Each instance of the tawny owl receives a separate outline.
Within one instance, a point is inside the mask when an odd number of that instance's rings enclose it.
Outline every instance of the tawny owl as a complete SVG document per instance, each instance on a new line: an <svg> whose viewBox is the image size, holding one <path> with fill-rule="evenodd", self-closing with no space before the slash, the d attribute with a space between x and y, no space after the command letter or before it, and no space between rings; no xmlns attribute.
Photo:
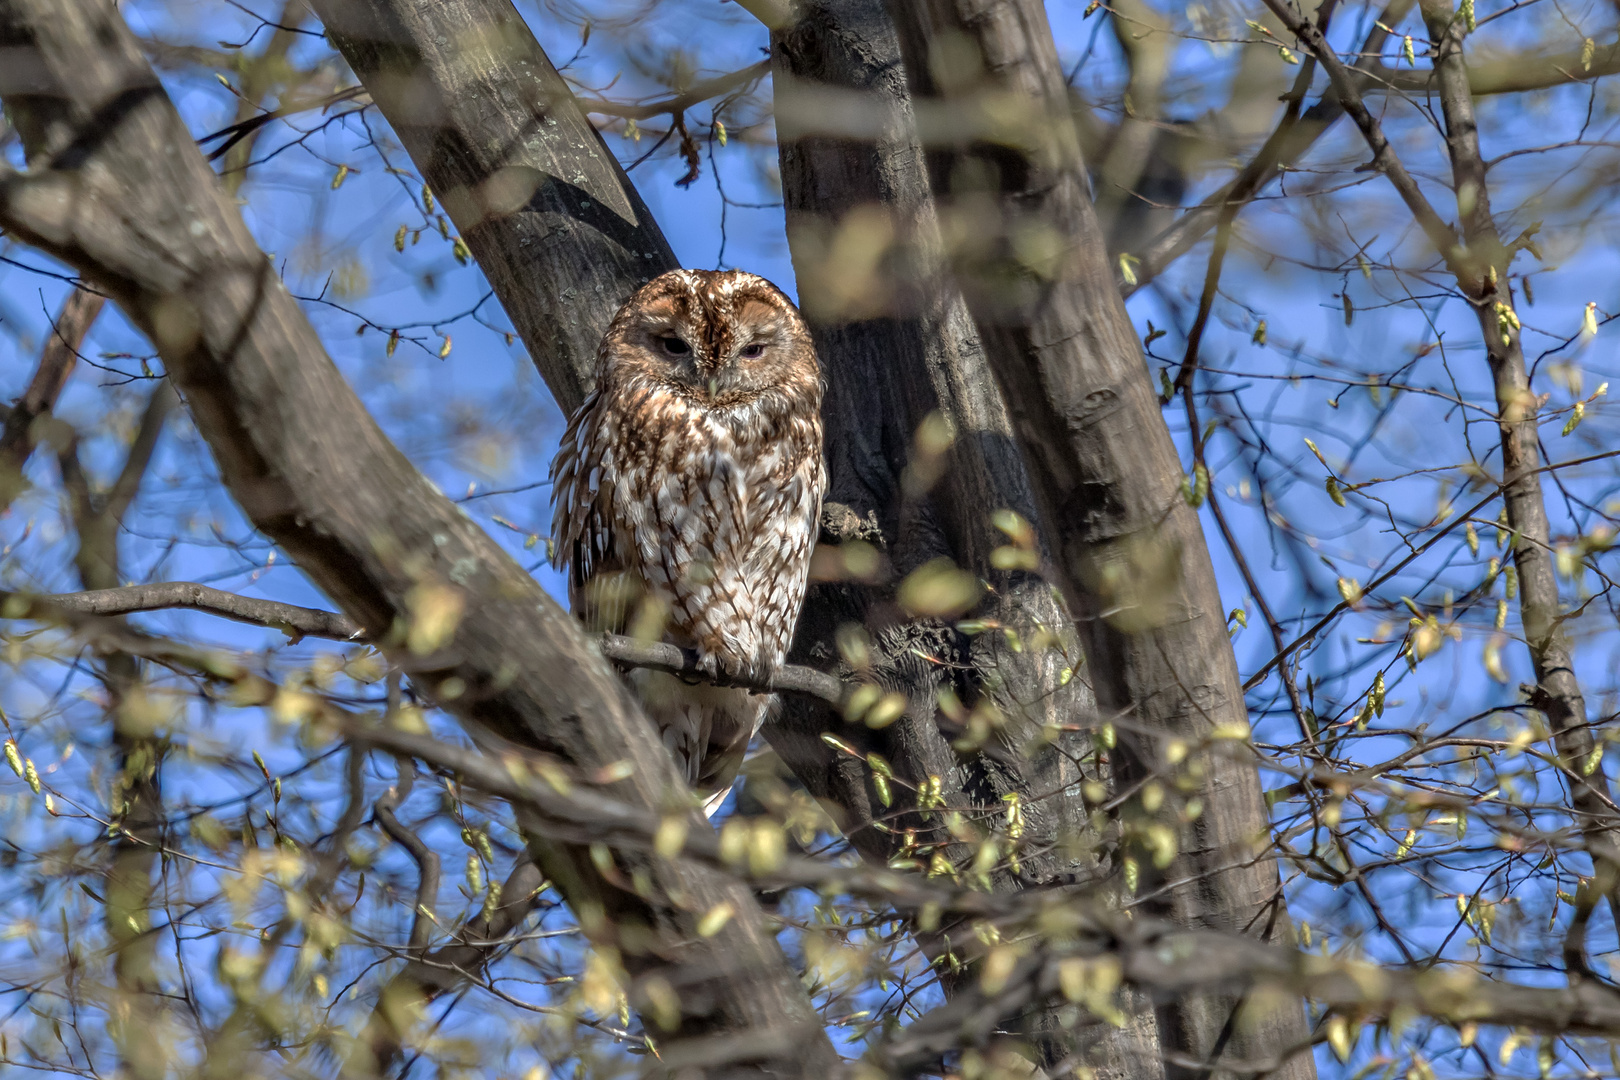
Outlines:
<svg viewBox="0 0 1620 1080"><path fill-rule="evenodd" d="M735 271L671 271L646 284L620 308L599 347L595 387L570 421L552 468L554 561L567 572L572 609L594 630L658 638L694 650L709 672L759 680L783 663L803 600L825 482L820 411L822 384L814 348L802 317L781 291L759 276ZM669 675L637 670L628 678L711 814L733 783L751 737L763 722L771 700L742 689L689 684Z"/></svg>

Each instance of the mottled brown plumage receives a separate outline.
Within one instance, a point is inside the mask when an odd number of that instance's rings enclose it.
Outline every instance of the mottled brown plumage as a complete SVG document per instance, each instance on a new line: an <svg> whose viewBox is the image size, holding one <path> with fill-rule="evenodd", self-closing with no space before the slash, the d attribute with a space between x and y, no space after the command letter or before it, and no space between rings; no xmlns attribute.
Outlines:
<svg viewBox="0 0 1620 1080"><path fill-rule="evenodd" d="M625 302L599 346L596 386L571 419L553 466L554 560L567 573L572 608L592 629L657 638L694 649L710 672L761 680L783 662L803 600L825 478L822 449L820 372L808 330L790 300L763 278L736 271L672 271L652 281ZM740 689L688 684L666 675L637 670L629 678L692 784L707 796L711 812L729 788L771 700Z"/></svg>

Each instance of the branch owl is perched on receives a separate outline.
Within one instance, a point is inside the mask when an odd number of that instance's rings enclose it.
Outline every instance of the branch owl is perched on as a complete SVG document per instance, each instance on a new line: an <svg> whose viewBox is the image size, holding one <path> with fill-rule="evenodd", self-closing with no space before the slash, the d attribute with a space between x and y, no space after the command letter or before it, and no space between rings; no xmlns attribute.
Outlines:
<svg viewBox="0 0 1620 1080"><path fill-rule="evenodd" d="M709 672L760 681L783 663L802 604L825 482L820 411L822 384L812 341L801 315L779 289L760 277L739 271L677 271L663 274L640 289L619 310L599 347L595 387L571 419L552 467L556 565L567 572L571 606L592 630L658 638L694 650ZM742 689L689 684L666 674L636 670L629 680L710 813L722 802L771 700Z"/></svg>

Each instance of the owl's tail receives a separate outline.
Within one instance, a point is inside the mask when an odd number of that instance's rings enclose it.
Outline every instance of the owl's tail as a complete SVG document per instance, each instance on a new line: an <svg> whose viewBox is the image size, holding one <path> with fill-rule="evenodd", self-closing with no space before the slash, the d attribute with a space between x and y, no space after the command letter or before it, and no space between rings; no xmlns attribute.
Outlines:
<svg viewBox="0 0 1620 1080"><path fill-rule="evenodd" d="M777 700L774 695L755 695L746 690L702 684L690 685L663 673L638 670L630 674L630 681L641 700L645 711L659 728L663 740L693 788L704 793L703 806L706 816L712 817L732 791L753 735L759 731Z"/></svg>

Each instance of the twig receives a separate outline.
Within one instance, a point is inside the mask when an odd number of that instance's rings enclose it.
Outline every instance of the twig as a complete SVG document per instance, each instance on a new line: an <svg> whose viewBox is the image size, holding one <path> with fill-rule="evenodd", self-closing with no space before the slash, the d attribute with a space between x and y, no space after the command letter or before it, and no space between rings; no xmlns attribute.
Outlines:
<svg viewBox="0 0 1620 1080"><path fill-rule="evenodd" d="M767 58L745 68L697 84L684 93L642 105L615 102L602 99L577 98L584 112L635 120L642 120L665 114L677 116L696 105L762 79L770 73L771 61Z"/></svg>
<svg viewBox="0 0 1620 1080"><path fill-rule="evenodd" d="M1286 987L1326 1004L1384 1015L1400 1007L1448 1020L1526 1026L1540 1031L1609 1034L1620 1027L1620 994L1589 979L1565 989L1495 983L1462 969L1422 973L1306 953L1217 930L1187 929L1151 916L1126 917L1078 892L1062 889L995 895L938 883L919 875L863 865L843 867L791 854L759 874L736 868L757 881L843 891L887 903L904 912L924 908L970 916L1038 921L1060 911L1079 951L1118 955L1126 982L1164 995L1183 994L1200 987L1221 987L1238 994L1262 986ZM565 791L533 774L520 755L492 756L446 744L429 736L374 726L356 716L341 718L347 737L451 771L470 786L534 809L559 836L578 836L625 848L649 848L664 819L650 811L627 805L588 785L568 785ZM1043 998L1058 992L1062 963L1074 952L1055 948L1013 972L1032 981L1035 994ZM726 866L716 832L694 829L685 836L682 851L688 856ZM943 1007L955 1016L985 1002L977 989ZM910 1026L894 1034L898 1042L914 1029Z"/></svg>
<svg viewBox="0 0 1620 1080"><path fill-rule="evenodd" d="M1329 92L1301 116L1285 114L1263 146L1229 185L1213 194L1154 238L1141 253L1141 265L1135 268L1136 284L1119 283L1121 294L1127 297L1160 274L1167 266L1193 247L1218 222L1225 207L1246 204L1321 138L1345 112L1337 95ZM1393 0L1376 21L1361 49L1362 58L1353 69L1362 73L1375 66L1380 51L1391 33L1387 28L1399 22L1413 6L1414 0Z"/></svg>
<svg viewBox="0 0 1620 1080"><path fill-rule="evenodd" d="M422 950L427 944L437 920L434 914L439 884L440 862L438 855L416 834L404 828L394 813L395 807L408 796L414 777L414 763L407 757L400 761L398 785L377 800L373 816L385 833L404 847L419 869L419 883L409 943L413 950Z"/></svg>
<svg viewBox="0 0 1620 1080"><path fill-rule="evenodd" d="M7 415L0 436L0 507L7 505L23 489L20 474L35 446L33 424L38 418L52 410L73 371L79 348L105 302L102 295L78 288L68 297L52 327L52 333L42 351L39 365L27 389Z"/></svg>
<svg viewBox="0 0 1620 1080"><path fill-rule="evenodd" d="M308 101L300 102L260 114L230 125L198 139L199 147L220 138L226 140L207 154L207 159L212 162L225 155L239 142L275 120L313 109L324 109L366 94L364 86L354 86Z"/></svg>
<svg viewBox="0 0 1620 1080"><path fill-rule="evenodd" d="M1394 187L1431 243L1461 281L1469 282L1477 275L1462 257L1460 239L1454 229L1436 212L1391 146L1379 122L1367 108L1360 91L1360 75L1342 63L1317 25L1294 10L1283 0L1265 0L1267 6L1322 66L1345 110L1360 130L1373 155L1372 167L1383 173Z"/></svg>
<svg viewBox="0 0 1620 1080"><path fill-rule="evenodd" d="M108 616L169 609L194 610L242 622L281 630L296 639L306 636L348 641L364 639L364 631L358 624L339 613L239 595L192 582L167 582L49 596L40 599L63 610L82 614Z"/></svg>

